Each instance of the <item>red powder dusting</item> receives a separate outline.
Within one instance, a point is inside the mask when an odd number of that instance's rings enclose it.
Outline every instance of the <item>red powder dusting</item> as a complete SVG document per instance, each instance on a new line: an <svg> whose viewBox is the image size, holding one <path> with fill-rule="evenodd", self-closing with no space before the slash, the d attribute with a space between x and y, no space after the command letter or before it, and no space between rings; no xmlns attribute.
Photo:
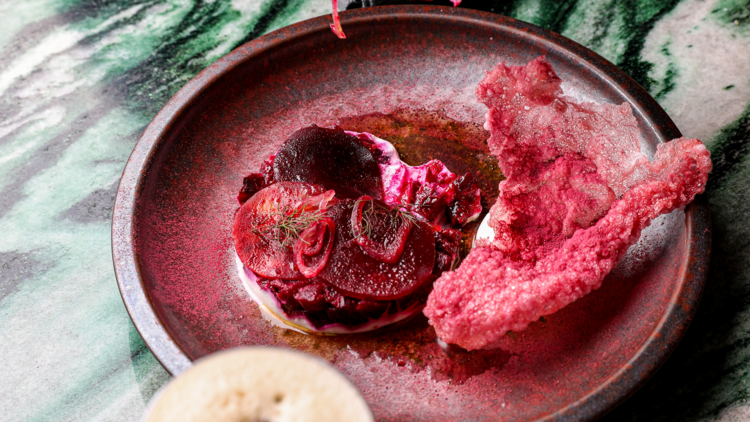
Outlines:
<svg viewBox="0 0 750 422"><path fill-rule="evenodd" d="M541 56L524 67L510 67L500 64L484 78L477 88L477 97L488 107L486 127L492 132L488 143L507 179L501 183L498 201L491 210L490 225L495 232L495 239L474 249L455 272L445 272L436 282L424 312L442 339L471 350L488 346L510 330L522 330L539 317L554 312L600 287L601 282L654 218L690 203L696 194L702 193L711 167L710 154L699 140L682 138L658 146L653 163L640 153L637 124L629 105L578 104L563 96L559 78Z"/></svg>

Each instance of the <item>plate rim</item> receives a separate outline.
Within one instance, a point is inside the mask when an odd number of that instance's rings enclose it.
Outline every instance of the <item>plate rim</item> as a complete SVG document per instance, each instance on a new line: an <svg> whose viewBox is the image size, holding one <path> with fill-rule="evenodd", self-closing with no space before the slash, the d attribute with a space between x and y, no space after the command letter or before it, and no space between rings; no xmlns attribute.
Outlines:
<svg viewBox="0 0 750 422"><path fill-rule="evenodd" d="M118 187L112 215L111 244L114 270L121 297L134 326L153 355L172 376L178 375L191 367L191 361L160 321L143 285L138 257L134 248L133 216L143 185L143 177L154 159L160 139L170 130L171 124L190 108L191 104L224 75L245 62L270 50L319 31L329 31L330 15L324 15L281 28L238 47L203 70L178 91L155 116L137 142L125 166ZM695 313L706 281L711 248L711 225L707 199L701 194L686 209L686 260L681 270L678 285L652 332L630 359L586 395L562 408L543 416L538 420L591 420L602 416L624 401L648 381L674 350L687 329ZM579 63L608 78L608 82L642 112L655 133L663 135L666 141L682 136L672 120L653 98L636 82L612 63L585 47L563 36L535 25L497 14L469 9L427 5L391 5L345 11L340 14L342 25L346 26L383 19L432 19L502 27L544 44L564 49L580 59Z"/></svg>

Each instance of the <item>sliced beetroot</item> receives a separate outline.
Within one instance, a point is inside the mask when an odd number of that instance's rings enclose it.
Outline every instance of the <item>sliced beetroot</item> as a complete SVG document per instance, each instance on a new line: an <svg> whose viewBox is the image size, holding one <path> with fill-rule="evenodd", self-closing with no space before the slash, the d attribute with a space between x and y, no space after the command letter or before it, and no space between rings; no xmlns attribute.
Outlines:
<svg viewBox="0 0 750 422"><path fill-rule="evenodd" d="M418 221L414 223L400 258L396 263L392 264L377 260L367 255L356 241L351 224L351 215L356 200L344 200L330 206L327 212L328 216L333 219L336 227L335 241L327 264L317 276L322 279L344 295L359 299L390 300L399 298L411 293L426 283L432 273L436 254L434 237L430 226Z"/></svg>
<svg viewBox="0 0 750 422"><path fill-rule="evenodd" d="M383 192L380 169L376 158L368 147L357 137L346 133L341 128L329 129L313 126L296 131L278 150L273 163L273 172L275 181L286 181L303 182L321 185L327 189L334 189L339 198L357 198L366 195L382 200Z"/></svg>
<svg viewBox="0 0 750 422"><path fill-rule="evenodd" d="M306 210L308 211L317 209L324 210L326 209L328 204L338 201L335 198L335 191L329 190L324 193L309 197L306 198L301 201L298 207L301 210Z"/></svg>
<svg viewBox="0 0 750 422"><path fill-rule="evenodd" d="M399 214L397 210L391 209L384 203L367 196L361 196L354 204L351 217L352 230L356 241L367 255L376 260L391 264L395 264L401 257L413 225L411 220Z"/></svg>
<svg viewBox="0 0 750 422"><path fill-rule="evenodd" d="M412 307L424 305L428 294L431 290L431 283L437 277L433 274L423 286L410 294L394 300L380 301L353 298L344 296L320 278L300 280L287 280L258 278L258 285L264 290L272 294L277 298L284 313L289 316L305 316L314 327L319 329L330 324L340 324L351 329L357 328L368 321L377 319L386 314L393 315Z"/></svg>
<svg viewBox="0 0 750 422"><path fill-rule="evenodd" d="M294 254L294 263L305 278L311 278L317 275L326 264L329 258L335 237L335 226L332 219L325 217L318 221L313 223L301 233L299 239L295 242L293 250Z"/></svg>
<svg viewBox="0 0 750 422"><path fill-rule="evenodd" d="M280 212L292 210L304 200L325 193L325 188L312 184L283 182L275 184L261 190L243 204L236 214L233 229L233 236L236 252L244 264L260 277L286 279L303 278L303 274L293 265L294 261L292 245L296 239L283 239L279 230L273 228L280 220Z"/></svg>

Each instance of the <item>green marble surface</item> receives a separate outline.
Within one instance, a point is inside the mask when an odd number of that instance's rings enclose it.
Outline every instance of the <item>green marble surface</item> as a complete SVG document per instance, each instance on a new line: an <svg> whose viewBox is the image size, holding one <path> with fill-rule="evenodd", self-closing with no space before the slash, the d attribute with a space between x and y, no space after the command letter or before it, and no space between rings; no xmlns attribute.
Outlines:
<svg viewBox="0 0 750 422"><path fill-rule="evenodd" d="M137 420L154 392L170 378L144 345L125 312L115 281L110 250L110 219L117 183L129 154L146 125L165 102L196 73L238 45L277 28L331 12L328 0L0 0L0 348L0 420L16 421L79 420L104 421ZM560 2L552 0L464 1L463 6L503 13L556 31L585 45L617 64L651 92L686 136L701 138L712 151L715 167L708 188L714 231L712 265L704 297L691 328L671 358L648 384L604 420L750 420L750 251L750 159L747 154L750 132L750 2L723 0L585 0Z"/></svg>

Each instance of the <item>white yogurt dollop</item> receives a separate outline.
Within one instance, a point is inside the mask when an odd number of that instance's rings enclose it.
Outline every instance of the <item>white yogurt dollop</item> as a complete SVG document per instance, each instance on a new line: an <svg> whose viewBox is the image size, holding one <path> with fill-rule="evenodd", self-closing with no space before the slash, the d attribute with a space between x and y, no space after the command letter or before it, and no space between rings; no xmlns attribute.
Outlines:
<svg viewBox="0 0 750 422"><path fill-rule="evenodd" d="M480 224L477 230L474 241L474 245L476 245L480 242L487 244L493 241L495 237L495 233L493 229L489 224L490 214L487 214Z"/></svg>

